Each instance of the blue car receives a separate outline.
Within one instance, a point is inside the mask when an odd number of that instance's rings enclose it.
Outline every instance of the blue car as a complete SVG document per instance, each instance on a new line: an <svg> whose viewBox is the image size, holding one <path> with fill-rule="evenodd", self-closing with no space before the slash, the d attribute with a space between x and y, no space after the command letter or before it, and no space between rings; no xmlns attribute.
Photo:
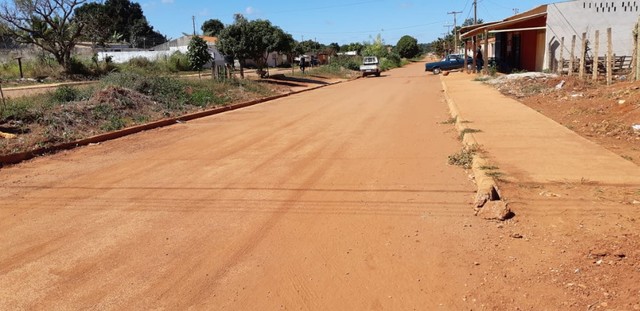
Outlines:
<svg viewBox="0 0 640 311"><path fill-rule="evenodd" d="M440 61L436 62L433 62L425 64L425 71L430 71L435 74L439 74L444 70L450 70L459 69L464 67L464 56L459 54L450 54ZM471 69L473 61L473 57L467 56L467 65L468 69Z"/></svg>

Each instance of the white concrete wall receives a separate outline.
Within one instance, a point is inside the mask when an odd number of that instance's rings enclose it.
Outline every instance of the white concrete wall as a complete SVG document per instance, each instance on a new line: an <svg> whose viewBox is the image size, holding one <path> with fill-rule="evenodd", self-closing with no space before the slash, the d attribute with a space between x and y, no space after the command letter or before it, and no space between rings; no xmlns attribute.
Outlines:
<svg viewBox="0 0 640 311"><path fill-rule="evenodd" d="M143 57L153 61L164 58L168 58L174 53L178 51L186 54L188 50L187 46L180 46L176 47L172 47L168 50L160 51L124 51L116 52L114 51L98 52L98 57L101 62L108 56L111 56L114 63L124 63L134 58ZM216 65L224 66L224 57L215 47L210 45L209 50L213 58ZM207 64L204 68L210 68L212 64Z"/></svg>
<svg viewBox="0 0 640 311"><path fill-rule="evenodd" d="M544 69L550 69L552 60L558 61L560 53L560 41L564 36L564 59L568 59L570 55L572 36L576 34L576 43L575 54L579 55L581 51L582 33L586 31L589 46L593 51L595 31L600 30L600 56L605 55L607 48L607 28L612 28L613 53L619 56L631 56L633 52L633 43L632 32L640 13L640 1L629 1L575 0L548 5L546 40L547 51L544 60Z"/></svg>

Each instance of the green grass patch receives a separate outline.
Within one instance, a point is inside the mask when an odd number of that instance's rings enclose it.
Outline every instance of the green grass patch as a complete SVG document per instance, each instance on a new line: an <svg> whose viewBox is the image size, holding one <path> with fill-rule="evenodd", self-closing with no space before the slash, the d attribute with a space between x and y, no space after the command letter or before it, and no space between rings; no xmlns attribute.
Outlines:
<svg viewBox="0 0 640 311"><path fill-rule="evenodd" d="M484 170L496 170L500 169L496 166L492 166L484 165L479 167L481 168L479 169Z"/></svg>
<svg viewBox="0 0 640 311"><path fill-rule="evenodd" d="M452 117L446 120L447 121L442 121L441 124L455 124L457 121L457 117Z"/></svg>
<svg viewBox="0 0 640 311"><path fill-rule="evenodd" d="M466 169L470 169L472 165L473 158L477 152L476 148L470 147L463 149L459 152L452 155L448 156L448 164L453 165L460 166Z"/></svg>
<svg viewBox="0 0 640 311"><path fill-rule="evenodd" d="M459 135L459 140L463 140L464 136L467 134L473 133L477 133L481 132L481 130L469 128L466 128L462 130Z"/></svg>

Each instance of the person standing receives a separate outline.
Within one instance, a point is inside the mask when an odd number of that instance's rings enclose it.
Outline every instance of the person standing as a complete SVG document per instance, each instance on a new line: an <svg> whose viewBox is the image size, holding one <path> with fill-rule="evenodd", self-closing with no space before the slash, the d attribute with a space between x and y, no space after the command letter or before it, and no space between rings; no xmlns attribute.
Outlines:
<svg viewBox="0 0 640 311"><path fill-rule="evenodd" d="M305 62L306 60L304 56L301 56L300 59L300 63L299 65L302 72L303 74L305 71L306 64Z"/></svg>
<svg viewBox="0 0 640 311"><path fill-rule="evenodd" d="M478 74L482 69L484 64L484 60L481 48L478 48L476 55L476 62L477 70Z"/></svg>

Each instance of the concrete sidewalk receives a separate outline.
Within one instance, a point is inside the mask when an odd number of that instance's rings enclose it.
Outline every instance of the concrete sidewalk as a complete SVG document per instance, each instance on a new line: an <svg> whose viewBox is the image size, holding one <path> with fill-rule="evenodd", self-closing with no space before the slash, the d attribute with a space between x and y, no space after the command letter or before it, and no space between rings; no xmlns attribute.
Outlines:
<svg viewBox="0 0 640 311"><path fill-rule="evenodd" d="M476 76L463 73L453 73L441 78L450 107L458 116L458 121L470 128L481 131L476 133L467 133L486 151L489 163L497 165L500 171L518 182L548 183L553 182L595 182L608 185L640 185L640 167L597 144L586 139L516 100L505 97L492 87L473 80Z"/></svg>

